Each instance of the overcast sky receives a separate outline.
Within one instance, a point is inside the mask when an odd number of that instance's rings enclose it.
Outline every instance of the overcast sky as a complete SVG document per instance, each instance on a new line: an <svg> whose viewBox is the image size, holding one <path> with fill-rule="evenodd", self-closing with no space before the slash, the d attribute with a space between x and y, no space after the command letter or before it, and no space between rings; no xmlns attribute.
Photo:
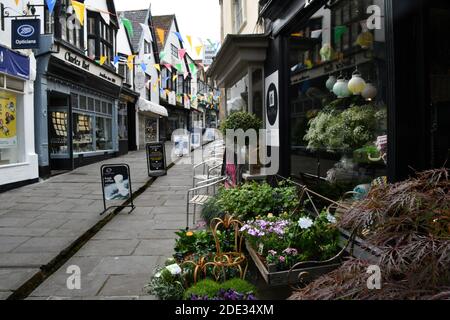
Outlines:
<svg viewBox="0 0 450 320"><path fill-rule="evenodd" d="M176 14L177 19L181 34L204 39L205 42L208 38L215 42L220 41L220 11L219 0L115 0L116 10L120 11L129 10L144 9L148 8L151 2L152 15L157 15Z"/></svg>

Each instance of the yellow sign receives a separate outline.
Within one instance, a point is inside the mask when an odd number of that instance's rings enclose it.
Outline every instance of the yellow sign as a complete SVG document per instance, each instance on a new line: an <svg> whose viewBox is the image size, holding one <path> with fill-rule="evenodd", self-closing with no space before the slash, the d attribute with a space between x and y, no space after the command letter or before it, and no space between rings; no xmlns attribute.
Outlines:
<svg viewBox="0 0 450 320"><path fill-rule="evenodd" d="M16 112L17 108L16 101L16 96L12 93L0 91L0 147L13 147L17 146L16 126L17 120Z"/></svg>

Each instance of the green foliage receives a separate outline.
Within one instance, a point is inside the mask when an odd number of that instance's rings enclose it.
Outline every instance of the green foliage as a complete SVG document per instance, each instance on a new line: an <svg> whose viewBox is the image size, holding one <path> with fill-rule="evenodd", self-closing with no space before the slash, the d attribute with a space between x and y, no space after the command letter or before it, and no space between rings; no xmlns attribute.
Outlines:
<svg viewBox="0 0 450 320"><path fill-rule="evenodd" d="M255 129L258 133L262 126L262 121L252 114L245 112L235 112L228 116L226 120L222 122L221 129L224 135L226 134L226 130L229 129L236 130L241 128L244 132L250 129Z"/></svg>
<svg viewBox="0 0 450 320"><path fill-rule="evenodd" d="M201 214L202 219L206 222L208 226L210 225L211 221L215 218L223 218L225 215L224 211L223 211L218 203L218 201L217 197L212 197L207 201L203 207Z"/></svg>
<svg viewBox="0 0 450 320"><path fill-rule="evenodd" d="M234 278L225 282L220 285L220 289L229 290L229 289L233 289L233 290L243 294L248 294L253 293L254 295L257 291L255 286L247 281L239 278Z"/></svg>
<svg viewBox="0 0 450 320"><path fill-rule="evenodd" d="M259 184L255 182L250 182L236 188L225 189L225 187L219 191L217 203L223 211L232 215L244 221L256 216L271 213L276 215L288 211L295 209L299 204L296 187L285 183L281 184L277 188L272 188L269 184L265 183Z"/></svg>
<svg viewBox="0 0 450 320"><path fill-rule="evenodd" d="M152 278L147 286L148 293L154 295L158 297L162 300L178 300L182 299L185 289L183 285L183 278L181 274L173 274L165 267L160 267L155 270L155 274Z"/></svg>
<svg viewBox="0 0 450 320"><path fill-rule="evenodd" d="M329 107L318 113L318 115L309 122L309 129L304 138L308 143L308 148L313 150L320 149L325 149L330 152L342 151L345 152L357 149L375 140L378 133L385 127L387 119L387 114L385 109L381 109L371 105L365 105L361 106L354 105L342 111Z"/></svg>
<svg viewBox="0 0 450 320"><path fill-rule="evenodd" d="M187 255L193 254L206 255L210 253L215 251L215 242L213 237L210 231L205 230L199 231L188 231L182 230L175 233L178 237L175 246L175 257L178 261L182 261Z"/></svg>
<svg viewBox="0 0 450 320"><path fill-rule="evenodd" d="M212 280L208 279L205 279L200 281L195 285L185 291L184 295L184 299L189 300L192 295L201 296L206 296L210 298L212 298L217 295L217 294L221 287L218 283Z"/></svg>

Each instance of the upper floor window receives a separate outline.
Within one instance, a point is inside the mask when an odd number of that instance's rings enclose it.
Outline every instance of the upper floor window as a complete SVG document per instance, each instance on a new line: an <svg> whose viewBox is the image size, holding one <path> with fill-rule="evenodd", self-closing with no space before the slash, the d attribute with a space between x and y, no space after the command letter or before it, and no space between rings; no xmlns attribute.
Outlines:
<svg viewBox="0 0 450 320"><path fill-rule="evenodd" d="M151 52L151 43L149 41L145 40L144 41L144 54L151 54L152 50Z"/></svg>
<svg viewBox="0 0 450 320"><path fill-rule="evenodd" d="M105 64L111 65L111 61L115 54L115 42L116 30L110 25L106 24L98 13L88 11L87 26L88 48L88 56L94 59L100 59L101 56L106 56L107 58Z"/></svg>
<svg viewBox="0 0 450 320"><path fill-rule="evenodd" d="M178 58L178 49L175 45L171 44L171 52L172 56L175 56L173 57Z"/></svg>
<svg viewBox="0 0 450 320"><path fill-rule="evenodd" d="M131 71L128 67L126 63L121 61L118 66L118 74L125 78L124 79L125 84L132 85L131 76Z"/></svg>
<svg viewBox="0 0 450 320"><path fill-rule="evenodd" d="M181 75L179 75L177 79L177 83L176 90L177 94L183 94L184 85L183 76Z"/></svg>
<svg viewBox="0 0 450 320"><path fill-rule="evenodd" d="M244 1L246 0L233 0L234 25L234 29L235 33L239 33L240 30L244 21Z"/></svg>
<svg viewBox="0 0 450 320"><path fill-rule="evenodd" d="M80 49L84 49L84 35L83 28L77 19L70 0L61 0L60 4L55 10L55 18L58 22L58 27L55 31L55 36L63 40ZM46 25L46 29L50 30L51 27ZM51 22L48 23L51 25Z"/></svg>

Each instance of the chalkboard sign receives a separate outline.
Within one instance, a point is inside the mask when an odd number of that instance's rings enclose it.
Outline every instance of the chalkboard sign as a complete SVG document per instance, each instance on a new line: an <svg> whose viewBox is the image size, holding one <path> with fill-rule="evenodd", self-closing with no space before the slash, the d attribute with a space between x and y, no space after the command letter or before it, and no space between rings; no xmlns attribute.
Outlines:
<svg viewBox="0 0 450 320"><path fill-rule="evenodd" d="M164 143L150 143L146 145L147 154L148 174L151 178L152 177L162 176L167 174L166 160L165 145Z"/></svg>
<svg viewBox="0 0 450 320"><path fill-rule="evenodd" d="M134 205L132 199L132 191L131 182L130 167L125 164L117 164L113 165L103 165L101 168L101 174L103 197L104 206L104 210L103 215L109 208L121 208L130 207L134 210ZM106 201L127 201L130 200L132 205L124 205L106 207Z"/></svg>

